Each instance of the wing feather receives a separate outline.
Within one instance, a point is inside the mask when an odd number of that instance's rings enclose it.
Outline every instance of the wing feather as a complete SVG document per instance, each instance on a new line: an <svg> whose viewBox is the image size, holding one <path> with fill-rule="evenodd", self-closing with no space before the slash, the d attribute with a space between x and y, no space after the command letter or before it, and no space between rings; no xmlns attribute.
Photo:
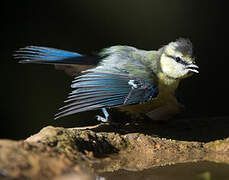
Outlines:
<svg viewBox="0 0 229 180"><path fill-rule="evenodd" d="M65 116L85 111L94 110L102 108L108 108L127 105L138 103L142 103L148 101L157 96L157 88L150 82L142 78L137 78L131 77L128 73L117 70L115 68L104 71L98 72L99 71L91 72L87 71L86 74L76 77L73 81L71 86L73 90L65 102L70 103L62 107L60 112L56 114L56 119Z"/></svg>

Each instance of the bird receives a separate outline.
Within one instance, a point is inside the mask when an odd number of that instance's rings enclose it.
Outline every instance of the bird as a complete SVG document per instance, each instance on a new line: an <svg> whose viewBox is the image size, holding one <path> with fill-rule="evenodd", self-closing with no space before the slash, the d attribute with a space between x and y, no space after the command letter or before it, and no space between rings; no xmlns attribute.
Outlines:
<svg viewBox="0 0 229 180"><path fill-rule="evenodd" d="M16 50L14 57L19 63L28 64L26 63L43 64L53 64L57 70L63 70L68 74L73 76L73 80L71 86L72 90L64 102L66 103L63 107L59 108L59 112L55 115L55 119L82 112L101 109L104 116L97 115L97 120L103 122L111 122L111 118L107 109L114 108L132 115L136 117L141 117L146 116L153 120L167 120L181 112L183 105L177 99L175 93L181 80L199 73L199 67L196 63L196 59L193 56L193 49L192 42L187 38L179 38L174 41L170 42L156 50L144 50L125 45L117 45L102 49L101 51L94 55L85 55L75 52L40 46L27 46Z"/></svg>

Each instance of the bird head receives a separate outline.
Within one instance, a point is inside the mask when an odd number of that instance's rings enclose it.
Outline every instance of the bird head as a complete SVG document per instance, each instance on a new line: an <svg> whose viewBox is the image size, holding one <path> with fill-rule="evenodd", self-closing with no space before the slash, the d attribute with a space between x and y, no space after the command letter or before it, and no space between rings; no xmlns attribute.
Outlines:
<svg viewBox="0 0 229 180"><path fill-rule="evenodd" d="M194 73L199 73L198 69L200 68L195 64L195 60L192 56L192 44L190 40L181 38L173 42L172 42L167 45L163 47L163 51L161 55L160 60L161 71L168 77L174 79L181 79L189 76L193 74Z"/></svg>

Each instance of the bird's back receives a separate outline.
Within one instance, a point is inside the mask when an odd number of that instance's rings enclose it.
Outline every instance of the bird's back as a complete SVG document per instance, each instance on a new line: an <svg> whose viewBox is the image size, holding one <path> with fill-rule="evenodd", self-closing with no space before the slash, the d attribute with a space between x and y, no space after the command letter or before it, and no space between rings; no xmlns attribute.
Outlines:
<svg viewBox="0 0 229 180"><path fill-rule="evenodd" d="M145 78L151 81L155 84L157 80L156 77L156 70L155 66L157 66L159 55L158 51L150 51L142 50L129 46L123 46L119 45L117 46L113 46L109 48L103 49L99 55L103 58L102 59L99 65L95 68L92 70L99 70L99 71L105 67L106 68L114 67L127 71L130 75L131 76L136 77Z"/></svg>

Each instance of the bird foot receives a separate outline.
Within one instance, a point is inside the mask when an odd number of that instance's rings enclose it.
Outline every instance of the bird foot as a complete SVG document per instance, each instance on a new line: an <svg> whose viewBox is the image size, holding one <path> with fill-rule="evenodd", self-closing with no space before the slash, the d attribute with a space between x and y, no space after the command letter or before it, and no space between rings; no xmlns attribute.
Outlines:
<svg viewBox="0 0 229 180"><path fill-rule="evenodd" d="M96 116L97 121L104 122L102 123L107 123L109 120L108 119L103 117L99 115Z"/></svg>

